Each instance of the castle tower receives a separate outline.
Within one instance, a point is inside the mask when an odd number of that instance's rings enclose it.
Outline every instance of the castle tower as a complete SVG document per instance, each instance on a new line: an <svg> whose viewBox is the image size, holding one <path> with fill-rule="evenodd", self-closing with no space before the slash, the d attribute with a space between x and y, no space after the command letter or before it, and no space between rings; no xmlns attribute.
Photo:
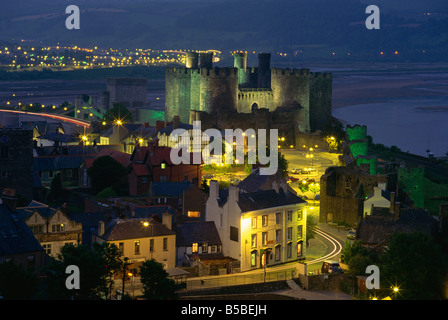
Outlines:
<svg viewBox="0 0 448 320"><path fill-rule="evenodd" d="M201 68L200 91L200 106L199 111L203 111L209 113L218 112L222 110L237 110L238 82L238 69L234 68L217 68L209 69Z"/></svg>
<svg viewBox="0 0 448 320"><path fill-rule="evenodd" d="M213 66L213 52L209 52L205 53L201 53L199 56L199 67L202 68L211 69Z"/></svg>
<svg viewBox="0 0 448 320"><path fill-rule="evenodd" d="M186 68L198 68L199 64L199 54L196 52L187 52L186 55Z"/></svg>
<svg viewBox="0 0 448 320"><path fill-rule="evenodd" d="M271 73L270 62L271 54L269 53L259 53L258 58L258 88L270 88L271 86L271 76L270 71Z"/></svg>
<svg viewBox="0 0 448 320"><path fill-rule="evenodd" d="M310 123L309 119L310 107L310 71L307 69L283 69L273 68L271 71L271 87L274 95L273 100L274 106L279 107L295 107L299 108L296 120L297 127L299 131L304 132L310 131Z"/></svg>
<svg viewBox="0 0 448 320"><path fill-rule="evenodd" d="M311 83L310 84L310 126L312 131L320 130L331 120L332 114L332 73L312 73L310 79Z"/></svg>

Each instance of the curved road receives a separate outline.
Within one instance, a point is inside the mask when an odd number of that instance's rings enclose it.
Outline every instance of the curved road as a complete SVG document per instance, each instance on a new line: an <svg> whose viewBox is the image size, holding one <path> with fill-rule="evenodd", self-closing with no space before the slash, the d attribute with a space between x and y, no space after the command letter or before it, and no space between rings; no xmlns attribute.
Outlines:
<svg viewBox="0 0 448 320"><path fill-rule="evenodd" d="M307 267L308 272L313 272L320 269L321 265L324 260L332 260L339 261L339 256L344 246L344 241L331 233L326 231L319 227L313 227L314 231L316 234L318 239L324 243L327 248L327 253L315 259L306 261Z"/></svg>

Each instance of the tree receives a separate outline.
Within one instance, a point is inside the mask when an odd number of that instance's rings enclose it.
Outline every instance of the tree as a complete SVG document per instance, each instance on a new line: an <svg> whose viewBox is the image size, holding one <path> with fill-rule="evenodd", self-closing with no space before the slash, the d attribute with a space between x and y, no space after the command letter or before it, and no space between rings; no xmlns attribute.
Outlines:
<svg viewBox="0 0 448 320"><path fill-rule="evenodd" d="M96 242L92 245L94 253L95 252L103 257L104 257L106 265L105 266L105 274L104 276L106 280L105 293L104 291L105 296L111 298L114 284L114 279L117 274L122 270L124 261L121 258L121 254L119 248L114 244L110 244L106 242L100 244Z"/></svg>
<svg viewBox="0 0 448 320"><path fill-rule="evenodd" d="M10 261L6 261L0 264L0 295L3 299L12 300L18 300L16 299L25 300L32 299L38 292L38 280L37 275L30 270L27 270L21 265L14 264L11 259Z"/></svg>
<svg viewBox="0 0 448 320"><path fill-rule="evenodd" d="M279 152L278 155L278 170L280 173L282 178L286 178L287 177L288 167L288 161L285 157L284 155Z"/></svg>
<svg viewBox="0 0 448 320"><path fill-rule="evenodd" d="M307 214L306 217L307 221L306 222L306 245L308 248L309 244L309 240L313 239L315 237L315 233L314 228L317 224L315 220L315 217L309 214Z"/></svg>
<svg viewBox="0 0 448 320"><path fill-rule="evenodd" d="M92 185L96 190L100 191L105 189L111 187L117 192L119 191L121 186L125 181L127 173L125 168L116 160L109 156L101 156L96 159L88 170L88 174L92 179Z"/></svg>
<svg viewBox="0 0 448 320"><path fill-rule="evenodd" d="M61 198L63 194L63 190L62 183L61 174L59 173L57 173L55 177L53 179L51 184L50 191L48 195L49 199L53 201L60 201Z"/></svg>
<svg viewBox="0 0 448 320"><path fill-rule="evenodd" d="M114 189L111 187L107 187L98 193L97 196L99 198L112 198L116 197L116 193Z"/></svg>
<svg viewBox="0 0 448 320"><path fill-rule="evenodd" d="M108 284L105 277L108 275L107 264L107 259L101 254L101 250L91 250L82 244L77 246L70 244L66 244L62 248L56 259L52 259L45 270L47 285L47 293L51 299L60 299L93 300L101 299L108 290ZM67 277L66 268L71 265L78 266L80 273L80 288L75 290L70 290L66 288L65 281Z"/></svg>
<svg viewBox="0 0 448 320"><path fill-rule="evenodd" d="M443 288L447 274L447 255L435 241L427 235L419 232L412 233L399 233L395 234L391 237L387 252L381 256L381 282L391 286L398 286L400 290L396 298L409 300L444 299Z"/></svg>
<svg viewBox="0 0 448 320"><path fill-rule="evenodd" d="M107 122L113 123L119 120L123 123L129 122L133 122L132 115L131 113L124 105L119 103L115 103L112 108L107 111L104 115L103 120Z"/></svg>
<svg viewBox="0 0 448 320"><path fill-rule="evenodd" d="M168 278L168 274L161 263L158 262L153 259L147 260L140 266L140 272L141 280L140 280L143 285L144 297L148 299L155 300L164 300L177 299L176 291L178 287L173 280Z"/></svg>

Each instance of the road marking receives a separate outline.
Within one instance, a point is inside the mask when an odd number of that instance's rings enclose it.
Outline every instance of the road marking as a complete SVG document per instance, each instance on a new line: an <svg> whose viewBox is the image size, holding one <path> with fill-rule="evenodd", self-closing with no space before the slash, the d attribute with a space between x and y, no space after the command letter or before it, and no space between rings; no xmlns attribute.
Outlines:
<svg viewBox="0 0 448 320"><path fill-rule="evenodd" d="M333 249L332 252L319 258L309 261L307 261L307 264L310 264L320 262L333 257L339 254L342 250L342 246L336 238L334 238L322 230L317 228L318 227L313 227L314 231L321 236L325 238L333 245Z"/></svg>

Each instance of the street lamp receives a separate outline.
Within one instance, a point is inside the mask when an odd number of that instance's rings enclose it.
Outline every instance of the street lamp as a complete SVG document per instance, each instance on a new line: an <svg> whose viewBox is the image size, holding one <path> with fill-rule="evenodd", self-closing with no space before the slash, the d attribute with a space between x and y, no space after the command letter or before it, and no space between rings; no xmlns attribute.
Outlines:
<svg viewBox="0 0 448 320"><path fill-rule="evenodd" d="M134 273L129 272L128 275L130 277L132 277L132 296L134 299Z"/></svg>

